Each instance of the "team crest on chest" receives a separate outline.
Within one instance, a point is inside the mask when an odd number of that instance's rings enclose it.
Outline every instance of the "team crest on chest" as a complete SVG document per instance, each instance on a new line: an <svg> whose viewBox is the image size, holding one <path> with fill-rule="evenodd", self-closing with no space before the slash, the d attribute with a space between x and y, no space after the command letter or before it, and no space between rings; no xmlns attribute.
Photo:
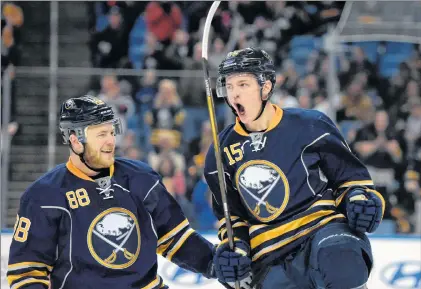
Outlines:
<svg viewBox="0 0 421 289"><path fill-rule="evenodd" d="M267 139L267 135L266 137L264 133L259 133L250 133L249 135L251 140L247 140L242 144L241 148L243 152L244 155L245 153L245 146L247 145L251 147L252 152L257 152L261 150L265 147Z"/></svg>
<svg viewBox="0 0 421 289"><path fill-rule="evenodd" d="M123 208L111 208L104 211L93 220L89 228L87 236L87 240L89 251L96 261L107 268L116 269L123 269L132 265L138 257L140 250L140 245L141 241L139 224L134 214L128 210Z"/></svg>
<svg viewBox="0 0 421 289"><path fill-rule="evenodd" d="M251 146L253 147L252 151L255 152L262 150L265 146L267 138L268 137L263 134L265 133L250 133L249 135L251 139L250 147Z"/></svg>
<svg viewBox="0 0 421 289"><path fill-rule="evenodd" d="M268 222L275 219L284 211L289 199L289 185L286 177L279 167L272 163L264 160L252 160L240 166L236 174L236 183L237 189L245 202L250 212L259 220L263 222Z"/></svg>

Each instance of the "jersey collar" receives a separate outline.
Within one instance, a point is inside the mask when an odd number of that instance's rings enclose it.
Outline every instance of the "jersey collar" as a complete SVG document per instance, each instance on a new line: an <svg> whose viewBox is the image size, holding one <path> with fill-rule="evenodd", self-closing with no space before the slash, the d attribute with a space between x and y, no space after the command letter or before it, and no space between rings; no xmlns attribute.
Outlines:
<svg viewBox="0 0 421 289"><path fill-rule="evenodd" d="M66 162L66 167L72 174L81 179L94 182L94 180L90 177L88 176L80 170L72 163L70 157L67 163ZM114 172L114 165L111 165L110 170L110 177L112 177Z"/></svg>
<svg viewBox="0 0 421 289"><path fill-rule="evenodd" d="M283 115L283 111L281 108L274 104L270 104L274 107L275 111L275 114L270 123L268 127L265 132L267 132L273 129L279 124L281 120ZM244 129L241 125L239 118L237 116L236 121L234 128L234 131L243 136L247 136L249 135Z"/></svg>

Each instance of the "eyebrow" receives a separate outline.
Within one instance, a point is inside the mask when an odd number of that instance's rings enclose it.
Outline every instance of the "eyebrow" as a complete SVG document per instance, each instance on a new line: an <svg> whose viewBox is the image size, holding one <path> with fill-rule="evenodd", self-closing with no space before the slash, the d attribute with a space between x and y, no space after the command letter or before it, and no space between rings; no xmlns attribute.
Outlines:
<svg viewBox="0 0 421 289"><path fill-rule="evenodd" d="M112 131L108 130L102 129L104 130L100 130L102 131L97 132L97 135L101 135L100 134L111 132L115 130L110 130Z"/></svg>
<svg viewBox="0 0 421 289"><path fill-rule="evenodd" d="M245 82L249 81L245 79L241 79L237 81L236 84L240 84L244 82ZM233 83L229 82L227 82L227 85L233 85Z"/></svg>

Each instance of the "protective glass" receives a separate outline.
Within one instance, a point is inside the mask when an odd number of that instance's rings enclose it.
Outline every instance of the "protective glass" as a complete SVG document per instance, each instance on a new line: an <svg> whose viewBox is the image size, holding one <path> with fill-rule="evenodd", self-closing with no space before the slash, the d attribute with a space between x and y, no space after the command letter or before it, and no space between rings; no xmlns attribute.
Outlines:
<svg viewBox="0 0 421 289"><path fill-rule="evenodd" d="M73 130L76 136L80 142L85 143L86 143L87 128L92 125L96 125L105 124L111 123L113 125L114 133L115 135L119 135L123 134L123 129L122 124L120 118L116 118L103 122L95 124L92 124L88 126L77 128Z"/></svg>
<svg viewBox="0 0 421 289"><path fill-rule="evenodd" d="M232 83L235 83L237 78L243 76L251 76L255 78L258 82L259 86L260 85L265 81L263 76L261 75L257 75L250 73L236 73L234 74L226 75L218 77L217 81L216 82L216 92L218 97L221 98L228 98L229 93L233 93L233 88ZM229 83L227 88L227 79L229 79ZM241 90L241 85L240 88Z"/></svg>

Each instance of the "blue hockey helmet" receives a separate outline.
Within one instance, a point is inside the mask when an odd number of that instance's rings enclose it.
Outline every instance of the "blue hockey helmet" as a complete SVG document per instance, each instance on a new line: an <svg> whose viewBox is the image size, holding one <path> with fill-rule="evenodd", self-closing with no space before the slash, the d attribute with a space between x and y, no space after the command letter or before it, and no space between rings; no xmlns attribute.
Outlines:
<svg viewBox="0 0 421 289"><path fill-rule="evenodd" d="M267 52L262 49L256 48L247 48L240 50L236 50L229 53L219 66L218 73L218 77L216 87L217 96L224 98L235 114L235 111L227 101L226 81L226 77L233 74L244 73L253 74L256 78L261 87L260 94L262 102L261 110L256 119L258 119L262 114L267 102L273 93L275 85L276 79L275 67L273 61ZM264 97L262 94L262 89L264 84L267 80L271 81L272 87L268 95Z"/></svg>
<svg viewBox="0 0 421 289"><path fill-rule="evenodd" d="M75 98L71 98L64 102L61 107L60 112L59 126L63 139L63 144L68 144L70 135L75 134L79 141L84 144L86 143L86 129L88 126L106 123L112 123L114 127L116 135L122 134L122 128L120 119L115 117L114 113L111 107L109 106L103 101L93 96L86 95L84 96Z"/></svg>

